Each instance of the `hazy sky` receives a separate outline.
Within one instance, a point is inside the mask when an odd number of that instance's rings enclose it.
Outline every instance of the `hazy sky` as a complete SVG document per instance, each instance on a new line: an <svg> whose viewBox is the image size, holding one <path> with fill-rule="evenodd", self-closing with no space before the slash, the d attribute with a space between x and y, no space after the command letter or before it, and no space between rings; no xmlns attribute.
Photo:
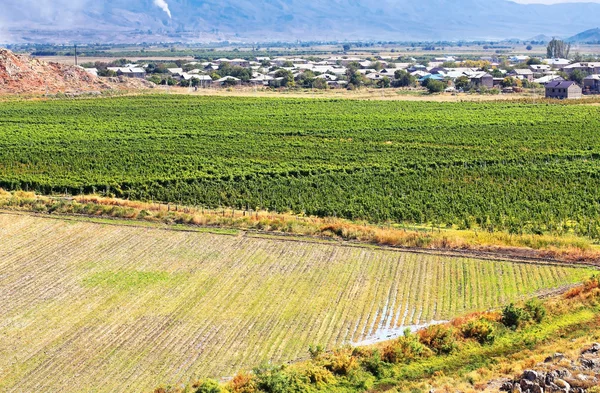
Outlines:
<svg viewBox="0 0 600 393"><path fill-rule="evenodd" d="M568 3L572 3L579 2L577 3L587 2L600 3L600 0L510 0L517 3L526 4L549 4Z"/></svg>

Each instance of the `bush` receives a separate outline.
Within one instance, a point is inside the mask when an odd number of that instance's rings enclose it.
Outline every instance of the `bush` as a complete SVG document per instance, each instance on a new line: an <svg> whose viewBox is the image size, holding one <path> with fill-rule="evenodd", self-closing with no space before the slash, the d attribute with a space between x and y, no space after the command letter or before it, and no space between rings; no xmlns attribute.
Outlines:
<svg viewBox="0 0 600 393"><path fill-rule="evenodd" d="M451 327L443 325L432 325L425 329L419 331L418 333L420 342L425 345L438 354L448 354L454 351L457 347L454 331Z"/></svg>
<svg viewBox="0 0 600 393"><path fill-rule="evenodd" d="M398 363L408 363L418 358L427 357L432 355L432 351L420 342L419 341L418 337L410 333L410 330L406 330L403 337L400 337L385 347L384 347L382 356L384 361L395 364Z"/></svg>
<svg viewBox="0 0 600 393"><path fill-rule="evenodd" d="M538 323L542 322L546 315L546 310L542 303L539 299L532 299L527 301L525 305L524 309L529 315L531 319Z"/></svg>
<svg viewBox="0 0 600 393"><path fill-rule="evenodd" d="M356 359L352 352L352 348L348 347L337 350L332 354L328 355L324 361L324 367L336 375L345 376L349 374L352 370L357 368L358 366Z"/></svg>
<svg viewBox="0 0 600 393"><path fill-rule="evenodd" d="M217 381L209 379L207 379L199 381L192 386L195 390L193 391L196 393L220 393L223 391Z"/></svg>
<svg viewBox="0 0 600 393"><path fill-rule="evenodd" d="M330 384L336 380L332 373L328 370L312 362L308 362L306 368L303 373L307 378L310 383L317 385L325 385Z"/></svg>
<svg viewBox="0 0 600 393"><path fill-rule="evenodd" d="M361 364L362 368L373 375L378 378L382 376L384 371L384 363L382 360L380 352L378 350L374 350L370 355L365 357L361 359Z"/></svg>
<svg viewBox="0 0 600 393"><path fill-rule="evenodd" d="M530 315L524 309L516 307L512 302L504 308L502 312L502 316L501 323L507 327L514 330L524 325L530 319Z"/></svg>
<svg viewBox="0 0 600 393"><path fill-rule="evenodd" d="M431 94L436 93L442 92L447 86L444 82L436 80L430 79L428 81L427 79L426 87Z"/></svg>
<svg viewBox="0 0 600 393"><path fill-rule="evenodd" d="M268 393L282 393L301 392L306 391L304 384L299 375L295 373L290 373L281 366L279 367L273 366L267 363L258 367L253 370L256 377L256 386L258 390Z"/></svg>
<svg viewBox="0 0 600 393"><path fill-rule="evenodd" d="M473 320L469 321L460 327L461 335L466 339L473 339L481 344L489 344L493 343L495 339L495 334L494 336L495 329L492 323L488 321L483 319Z"/></svg>
<svg viewBox="0 0 600 393"><path fill-rule="evenodd" d="M253 393L257 392L256 381L253 375L239 373L231 380L228 386L228 391L232 393Z"/></svg>

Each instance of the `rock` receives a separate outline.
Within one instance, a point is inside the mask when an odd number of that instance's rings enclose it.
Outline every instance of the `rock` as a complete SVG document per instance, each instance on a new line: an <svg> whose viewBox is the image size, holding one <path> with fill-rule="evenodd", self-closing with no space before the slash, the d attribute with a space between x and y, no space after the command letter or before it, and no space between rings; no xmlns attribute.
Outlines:
<svg viewBox="0 0 600 393"><path fill-rule="evenodd" d="M511 393L523 393L523 390L522 390L520 385L517 383L515 383Z"/></svg>
<svg viewBox="0 0 600 393"><path fill-rule="evenodd" d="M531 380L525 379L521 379L520 384L521 390L524 392L530 392L532 389L534 385L534 384Z"/></svg>
<svg viewBox="0 0 600 393"><path fill-rule="evenodd" d="M544 393L544 389L539 385L538 384L534 384L531 390L532 393Z"/></svg>
<svg viewBox="0 0 600 393"><path fill-rule="evenodd" d="M581 364L584 368L592 370L598 367L600 367L600 360L593 359L581 358L580 361Z"/></svg>
<svg viewBox="0 0 600 393"><path fill-rule="evenodd" d="M514 384L511 382L505 382L500 386L499 390L501 391L510 392L513 390Z"/></svg>
<svg viewBox="0 0 600 393"><path fill-rule="evenodd" d="M555 385L562 389L566 390L566 392L569 392L570 390L570 384L568 383L564 380L560 378L556 378L554 382Z"/></svg>
<svg viewBox="0 0 600 393"><path fill-rule="evenodd" d="M560 353L555 353L552 355L547 357L544 361L546 363L558 361L562 360L564 358L564 354Z"/></svg>
<svg viewBox="0 0 600 393"><path fill-rule="evenodd" d="M530 381L536 381L538 378L538 374L536 371L532 370L525 370L522 375L522 379L523 378Z"/></svg>
<svg viewBox="0 0 600 393"><path fill-rule="evenodd" d="M556 375L557 377L562 379L567 378L569 378L573 375L566 369L558 369L560 370L556 370Z"/></svg>
<svg viewBox="0 0 600 393"><path fill-rule="evenodd" d="M582 354L597 354L599 351L600 353L600 343L593 343L591 347L582 351Z"/></svg>

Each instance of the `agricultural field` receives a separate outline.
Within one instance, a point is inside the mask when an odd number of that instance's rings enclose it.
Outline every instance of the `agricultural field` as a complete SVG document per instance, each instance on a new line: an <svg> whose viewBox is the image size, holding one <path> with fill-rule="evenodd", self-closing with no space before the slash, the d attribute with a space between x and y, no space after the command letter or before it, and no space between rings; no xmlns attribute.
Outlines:
<svg viewBox="0 0 600 393"><path fill-rule="evenodd" d="M573 232L596 239L600 238L600 106L589 105L511 102L463 103L211 97L157 95L85 100L13 101L0 104L0 187L51 193L101 193L132 199L214 207L223 206L368 220L372 222L402 222L507 231L516 234Z"/></svg>
<svg viewBox="0 0 600 393"><path fill-rule="evenodd" d="M83 219L52 218L3 212L0 216L0 344L0 392L52 391L69 392L143 392L162 384L186 383L201 376L223 377L266 360L277 363L305 357L310 344L322 344L329 348L391 334L400 327L447 319L469 311L489 309L545 290L573 283L590 276L590 269L564 266L481 260L412 253L362 246L257 237L245 233L217 234L195 230L183 230L90 222Z"/></svg>

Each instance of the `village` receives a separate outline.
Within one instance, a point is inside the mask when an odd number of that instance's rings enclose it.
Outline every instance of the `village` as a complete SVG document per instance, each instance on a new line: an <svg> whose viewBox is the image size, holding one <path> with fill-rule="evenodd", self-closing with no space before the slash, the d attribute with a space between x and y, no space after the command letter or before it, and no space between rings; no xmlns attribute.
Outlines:
<svg viewBox="0 0 600 393"><path fill-rule="evenodd" d="M119 76L145 79L160 85L188 87L194 89L245 86L268 88L355 89L364 86L379 88L420 88L431 93L509 94L535 89L544 89L546 98L567 99L577 99L585 95L600 94L600 61L577 61L564 58L548 58L517 55L504 57L486 56L468 59L450 55L426 59L406 58L387 56L362 57L346 55L323 58L307 57L294 57L223 58L185 62L179 61L149 62L116 64L98 63L85 65L85 70L96 76Z"/></svg>

